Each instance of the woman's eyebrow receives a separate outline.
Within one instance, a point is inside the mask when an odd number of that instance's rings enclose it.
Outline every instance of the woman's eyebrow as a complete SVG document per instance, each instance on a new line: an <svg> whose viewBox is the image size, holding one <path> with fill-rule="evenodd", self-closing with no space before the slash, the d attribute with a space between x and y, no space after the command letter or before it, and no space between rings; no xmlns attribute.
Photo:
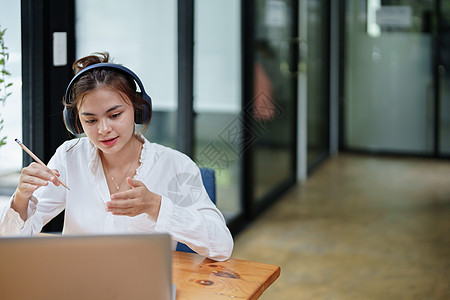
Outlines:
<svg viewBox="0 0 450 300"><path fill-rule="evenodd" d="M106 113L113 111L123 106L121 105L116 105L112 107L105 112Z"/></svg>
<svg viewBox="0 0 450 300"><path fill-rule="evenodd" d="M105 113L108 113L117 109L123 106L121 105L116 105L108 109ZM82 115L95 116L96 114L88 112L81 112Z"/></svg>

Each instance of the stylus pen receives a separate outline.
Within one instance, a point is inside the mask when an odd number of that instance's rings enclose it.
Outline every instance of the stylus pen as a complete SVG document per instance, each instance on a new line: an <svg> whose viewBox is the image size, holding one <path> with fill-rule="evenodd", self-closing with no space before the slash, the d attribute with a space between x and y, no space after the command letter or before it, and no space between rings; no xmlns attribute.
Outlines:
<svg viewBox="0 0 450 300"><path fill-rule="evenodd" d="M70 190L70 189L54 172L49 168L30 150L19 140L17 139L14 140L23 148L24 152L25 151L37 162L41 165L47 168L55 177L66 189Z"/></svg>

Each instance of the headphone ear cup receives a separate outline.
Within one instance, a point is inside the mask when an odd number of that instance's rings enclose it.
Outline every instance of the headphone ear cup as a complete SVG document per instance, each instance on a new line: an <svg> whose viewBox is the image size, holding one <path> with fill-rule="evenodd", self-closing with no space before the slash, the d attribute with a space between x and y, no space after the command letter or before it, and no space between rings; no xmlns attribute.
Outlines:
<svg viewBox="0 0 450 300"><path fill-rule="evenodd" d="M72 113L68 111L66 107L65 107L63 111L63 118L66 128L71 134L75 135L83 133L82 127L80 122L78 121L76 117L76 113Z"/></svg>
<svg viewBox="0 0 450 300"><path fill-rule="evenodd" d="M143 124L143 110L138 108L136 109L135 110L134 120L135 124Z"/></svg>
<svg viewBox="0 0 450 300"><path fill-rule="evenodd" d="M135 123L138 124L145 124L151 117L152 104L150 96L149 96L146 94L144 94L143 97L147 102L150 105L143 105L142 108L139 108L135 109Z"/></svg>
<svg viewBox="0 0 450 300"><path fill-rule="evenodd" d="M149 120L150 116L150 111L148 107L146 106L142 107L144 108L139 108L135 110L135 123L138 124L144 124Z"/></svg>

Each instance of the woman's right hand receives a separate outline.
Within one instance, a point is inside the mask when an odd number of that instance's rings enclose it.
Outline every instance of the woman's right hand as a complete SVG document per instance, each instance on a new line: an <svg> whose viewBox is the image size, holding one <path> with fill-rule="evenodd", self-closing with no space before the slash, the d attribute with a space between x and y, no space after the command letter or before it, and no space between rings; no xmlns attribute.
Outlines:
<svg viewBox="0 0 450 300"><path fill-rule="evenodd" d="M39 164L33 161L30 165L22 169L21 174L19 179L19 183L15 191L14 200L12 204L12 208L18 212L25 221L26 217L26 214L28 206L28 202L35 190L42 186L47 186L51 181L54 185L59 186L60 184L58 180L51 172L48 168ZM60 173L56 170L52 170L58 177Z"/></svg>

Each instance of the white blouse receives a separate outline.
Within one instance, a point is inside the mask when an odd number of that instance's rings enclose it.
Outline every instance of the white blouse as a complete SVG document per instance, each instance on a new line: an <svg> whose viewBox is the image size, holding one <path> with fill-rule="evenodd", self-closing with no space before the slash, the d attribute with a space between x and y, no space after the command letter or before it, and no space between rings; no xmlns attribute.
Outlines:
<svg viewBox="0 0 450 300"><path fill-rule="evenodd" d="M49 168L59 170L61 180L70 187L70 191L61 186L57 187L52 184L41 187L35 191L29 202L27 220L24 222L16 211L11 208L12 198L9 205L0 210L0 235L34 235L39 233L44 225L65 209L63 234L104 234L165 232L171 235L174 249L177 241L184 243L199 254L217 260L225 260L230 257L233 247L233 240L221 213L209 198L203 185L199 168L189 157L175 150L150 142L144 138L144 143L140 159L140 165L136 171L135 179L143 182L149 190L162 196L160 211L156 222L145 213L134 217L116 216L106 211L106 202L110 201L110 195L98 150L86 137L65 142L58 148L48 164Z"/></svg>

